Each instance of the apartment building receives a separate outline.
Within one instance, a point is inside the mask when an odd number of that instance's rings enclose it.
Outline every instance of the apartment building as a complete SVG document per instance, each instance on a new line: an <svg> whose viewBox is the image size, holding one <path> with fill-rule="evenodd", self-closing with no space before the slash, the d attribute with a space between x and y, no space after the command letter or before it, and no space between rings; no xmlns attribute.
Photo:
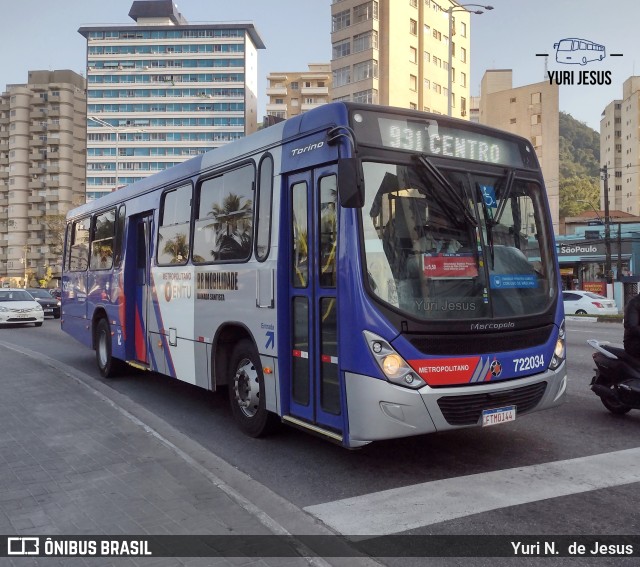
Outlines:
<svg viewBox="0 0 640 567"><path fill-rule="evenodd" d="M27 83L7 85L0 98L0 281L12 285L24 285L25 273L30 280L42 278L50 266L54 278L61 276L61 252L64 229L62 220L69 209L84 202L85 171L84 167L86 83L84 78L71 70L29 71Z"/></svg>
<svg viewBox="0 0 640 567"><path fill-rule="evenodd" d="M631 76L623 84L623 99L611 101L604 110L601 118L600 133L601 167L606 165L608 169L609 202L610 208L635 215L640 215L640 76ZM601 184L601 208L604 208L604 180Z"/></svg>
<svg viewBox="0 0 640 567"><path fill-rule="evenodd" d="M136 0L128 13L136 24L82 27L78 31L87 39L87 200L91 200L142 178L254 132L257 128L257 50L265 47L252 23L189 24L171 0Z"/></svg>
<svg viewBox="0 0 640 567"><path fill-rule="evenodd" d="M470 13L458 3L448 0L333 0L331 8L332 20L332 99L395 106L448 114L449 73L451 77L451 116L468 118L470 63Z"/></svg>
<svg viewBox="0 0 640 567"><path fill-rule="evenodd" d="M330 101L331 83L331 64L308 64L308 71L288 72L273 72L267 76L268 85L266 94L268 98L266 109L267 115L282 119L286 119L326 103Z"/></svg>
<svg viewBox="0 0 640 567"><path fill-rule="evenodd" d="M486 70L481 83L481 92L479 104L479 122L491 126L522 136L530 140L534 147L541 166L549 200L555 234L559 234L559 87L555 84L551 85L546 81L514 88L512 82L512 69Z"/></svg>

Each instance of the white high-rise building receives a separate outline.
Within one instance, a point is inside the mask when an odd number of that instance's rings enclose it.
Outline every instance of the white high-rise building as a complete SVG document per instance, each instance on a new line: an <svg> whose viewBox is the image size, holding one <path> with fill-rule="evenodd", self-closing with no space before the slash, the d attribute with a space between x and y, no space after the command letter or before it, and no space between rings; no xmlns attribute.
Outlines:
<svg viewBox="0 0 640 567"><path fill-rule="evenodd" d="M257 50L265 47L252 23L189 24L171 0L135 0L128 15L137 23L133 25L82 27L78 30L87 40L87 201L251 133L257 129Z"/></svg>

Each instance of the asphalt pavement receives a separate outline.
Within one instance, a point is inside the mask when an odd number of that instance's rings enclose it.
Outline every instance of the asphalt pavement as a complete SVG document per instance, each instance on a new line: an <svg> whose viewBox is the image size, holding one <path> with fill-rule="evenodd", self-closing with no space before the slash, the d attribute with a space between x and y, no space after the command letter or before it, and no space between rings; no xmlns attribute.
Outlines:
<svg viewBox="0 0 640 567"><path fill-rule="evenodd" d="M179 535L250 536L332 535L331 531L315 519L179 432L166 422L103 383L52 358L0 341L0 534L11 536L104 536L170 536ZM0 558L0 565L206 565L281 566L374 565L372 560L352 557L323 559L313 555L301 540L285 537L293 551L286 557L257 557L241 547L215 557L91 558Z"/></svg>

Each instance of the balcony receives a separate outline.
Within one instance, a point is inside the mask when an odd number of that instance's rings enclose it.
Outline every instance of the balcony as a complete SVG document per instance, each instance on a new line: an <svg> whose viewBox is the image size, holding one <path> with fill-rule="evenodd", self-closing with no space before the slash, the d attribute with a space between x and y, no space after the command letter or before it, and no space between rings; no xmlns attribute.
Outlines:
<svg viewBox="0 0 640 567"><path fill-rule="evenodd" d="M327 103L325 102L319 102L315 103L303 103L301 106L301 112L305 112L309 110L317 108Z"/></svg>
<svg viewBox="0 0 640 567"><path fill-rule="evenodd" d="M287 96L287 88L285 87L270 87L265 90L267 91L266 92L267 96Z"/></svg>
<svg viewBox="0 0 640 567"><path fill-rule="evenodd" d="M27 259L32 260L40 260L42 257L42 253L38 252L30 251L27 254Z"/></svg>
<svg viewBox="0 0 640 567"><path fill-rule="evenodd" d="M44 174L46 172L46 168L43 166L37 166L33 167L30 167L28 171L31 176Z"/></svg>
<svg viewBox="0 0 640 567"><path fill-rule="evenodd" d="M287 105L285 104L267 104L266 107L266 111L269 112L286 112L287 110Z"/></svg>
<svg viewBox="0 0 640 567"><path fill-rule="evenodd" d="M45 185L44 181L38 180L31 180L28 184L28 188L32 190L44 189Z"/></svg>
<svg viewBox="0 0 640 567"><path fill-rule="evenodd" d="M45 198L44 196L36 195L30 195L28 198L28 203L41 203L45 202Z"/></svg>
<svg viewBox="0 0 640 567"><path fill-rule="evenodd" d="M42 217L44 216L44 212L38 209L30 209L27 213L28 217L31 218L37 218Z"/></svg>
<svg viewBox="0 0 640 567"><path fill-rule="evenodd" d="M34 222L29 224L28 223L27 230L35 232L40 231L44 229L44 225L43 224L38 222Z"/></svg>
<svg viewBox="0 0 640 567"><path fill-rule="evenodd" d="M42 245L42 239L37 237L32 237L34 238L28 238L27 241L27 245L31 246L36 245Z"/></svg>
<svg viewBox="0 0 640 567"><path fill-rule="evenodd" d="M321 87L317 86L313 87L301 87L301 95L304 96L315 95L328 96L329 92L328 87Z"/></svg>
<svg viewBox="0 0 640 567"><path fill-rule="evenodd" d="M30 133L35 134L48 131L47 130L47 124L38 122L39 123L32 123L30 126Z"/></svg>

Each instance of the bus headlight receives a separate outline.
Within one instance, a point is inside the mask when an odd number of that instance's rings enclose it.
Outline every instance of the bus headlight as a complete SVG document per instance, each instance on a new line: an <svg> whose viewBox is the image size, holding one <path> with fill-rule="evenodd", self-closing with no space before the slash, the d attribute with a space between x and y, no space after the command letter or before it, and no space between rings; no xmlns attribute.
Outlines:
<svg viewBox="0 0 640 567"><path fill-rule="evenodd" d="M386 378L394 384L413 389L417 389L427 384L391 346L389 343L380 337L368 331L363 331L366 340L372 354Z"/></svg>
<svg viewBox="0 0 640 567"><path fill-rule="evenodd" d="M565 324L564 319L561 324L558 337L551 362L550 363L549 368L553 370L557 369L566 358L566 343Z"/></svg>

